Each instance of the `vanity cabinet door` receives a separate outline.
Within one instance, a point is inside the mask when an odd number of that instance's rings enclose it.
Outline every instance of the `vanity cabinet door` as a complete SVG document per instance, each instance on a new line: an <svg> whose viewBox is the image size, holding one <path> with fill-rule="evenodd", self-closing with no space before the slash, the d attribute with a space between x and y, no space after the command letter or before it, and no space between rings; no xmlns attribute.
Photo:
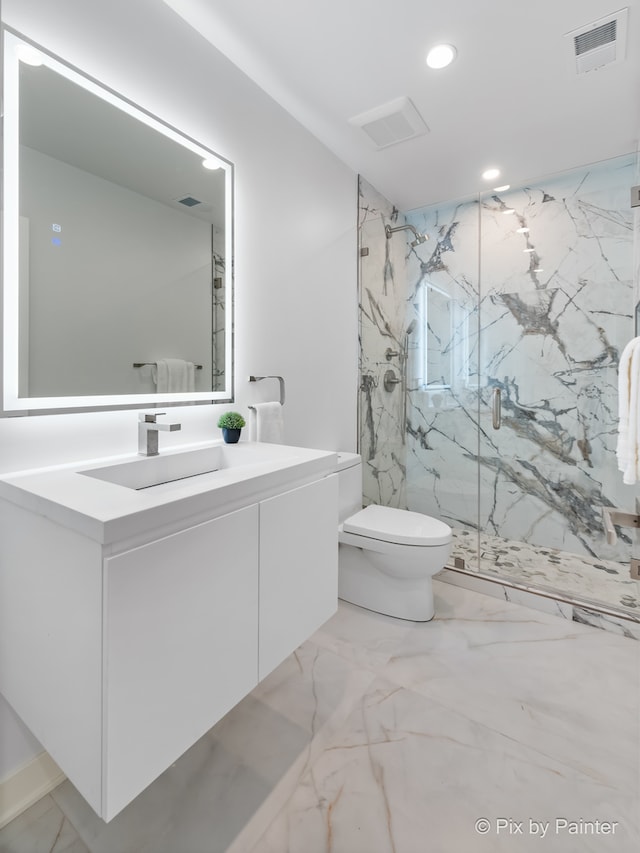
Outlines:
<svg viewBox="0 0 640 853"><path fill-rule="evenodd" d="M258 505L254 505L105 560L105 686L103 818L110 820L257 684L258 566Z"/></svg>
<svg viewBox="0 0 640 853"><path fill-rule="evenodd" d="M259 630L259 679L263 678L337 611L338 509L337 475L332 475L319 481L290 491L260 503L260 607Z"/></svg>

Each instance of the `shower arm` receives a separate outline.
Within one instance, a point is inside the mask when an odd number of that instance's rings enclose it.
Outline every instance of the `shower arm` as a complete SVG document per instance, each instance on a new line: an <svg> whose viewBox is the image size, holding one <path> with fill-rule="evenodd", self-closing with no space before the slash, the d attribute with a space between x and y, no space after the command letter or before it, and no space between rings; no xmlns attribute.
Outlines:
<svg viewBox="0 0 640 853"><path fill-rule="evenodd" d="M385 227L385 236L389 240L393 233L409 230L413 233L415 238L410 245L414 247L423 243L430 238L425 234L420 234L414 226L408 223L404 225L393 227L387 224Z"/></svg>

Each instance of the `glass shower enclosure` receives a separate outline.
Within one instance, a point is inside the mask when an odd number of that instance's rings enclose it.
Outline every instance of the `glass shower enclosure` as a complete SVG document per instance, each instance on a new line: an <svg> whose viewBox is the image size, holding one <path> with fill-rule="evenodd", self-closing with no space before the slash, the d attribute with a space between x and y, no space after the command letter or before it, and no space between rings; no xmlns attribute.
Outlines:
<svg viewBox="0 0 640 853"><path fill-rule="evenodd" d="M363 457L365 501L406 508L443 518L454 530L453 562L460 570L579 604L596 605L604 611L640 618L640 583L630 577L630 559L640 555L635 529L618 526L616 543L606 542L602 513L606 507L635 512L640 489L623 483L616 459L618 416L618 364L623 348L635 334L634 215L630 205L630 187L637 182L635 154L557 175L502 192L490 191L468 200L400 213L362 179L360 185L360 451ZM385 235L385 226L410 225L431 239L413 247L410 230Z"/></svg>

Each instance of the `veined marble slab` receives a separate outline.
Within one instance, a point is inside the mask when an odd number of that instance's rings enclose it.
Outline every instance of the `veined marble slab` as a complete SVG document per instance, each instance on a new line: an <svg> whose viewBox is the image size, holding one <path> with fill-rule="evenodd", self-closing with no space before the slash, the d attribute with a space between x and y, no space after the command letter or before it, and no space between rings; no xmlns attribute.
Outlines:
<svg viewBox="0 0 640 853"><path fill-rule="evenodd" d="M50 850L54 853L299 853L420 853L424 851L501 851L549 849L557 853L632 853L640 843L637 824L640 795L637 761L640 744L640 643L435 580L436 619L426 624L397 620L341 603L337 614L111 823L104 825L66 782L48 797L0 832L0 849L12 853ZM615 833L574 835L555 827L555 820L615 822ZM508 821L549 823L549 835L516 837L508 832Z"/></svg>
<svg viewBox="0 0 640 853"><path fill-rule="evenodd" d="M635 181L637 158L629 156L476 200L435 206L403 216L365 181L360 182L361 245L370 250L360 265L361 321L360 437L363 456L365 502L404 507L441 518L455 528L482 531L485 536L509 542L510 556L483 544L482 559L490 572L512 578L509 556L526 557L520 580L630 615L639 605L637 585L619 567L640 554L640 540L632 530L620 529L616 546L607 545L601 518L602 507L614 506L633 512L640 487L623 485L615 460L617 433L617 368L620 352L634 333L633 313L638 291L638 214L629 210L628 189ZM409 351L406 400L400 386L384 391L385 351L391 341L394 351L404 342ZM431 240L414 248L398 233L391 242L384 237L384 224L411 223ZM502 396L502 426L492 429L492 401L497 390ZM598 573L608 575L606 585L599 584Z"/></svg>
<svg viewBox="0 0 640 853"><path fill-rule="evenodd" d="M534 587L528 588L521 586L516 586L468 572L450 569L445 569L436 576L438 580L450 584L504 601L517 604L562 618L608 631L629 639L640 640L640 622L611 612L602 612L602 605L588 606L559 599L543 593Z"/></svg>
<svg viewBox="0 0 640 853"><path fill-rule="evenodd" d="M408 219L437 240L419 246L409 260L408 290L420 318L420 293L433 286L448 294L461 319L447 326L438 319L443 299L434 300L428 326L439 330L439 345L451 360L449 387L430 392L425 381L420 339L416 339L409 394L407 484L409 507L503 538L607 560L629 561L635 543L631 532L621 529L617 547L606 544L600 512L604 505L632 509L640 489L623 485L614 457L617 434L617 366L620 353L633 334L633 223L627 197L635 166L634 158L620 158L610 163L560 176L531 186L486 196L480 204L441 206L414 213ZM495 391L501 394L502 424L499 430L492 429L491 410ZM471 488L477 496L476 504L463 499ZM471 227L481 222L481 240Z"/></svg>
<svg viewBox="0 0 640 853"><path fill-rule="evenodd" d="M107 825L92 811L68 780L53 792L53 797L92 853L199 853L245 853L265 829L331 735L340 726L375 675L352 666L344 658L308 641L286 660L174 764Z"/></svg>
<svg viewBox="0 0 640 853"><path fill-rule="evenodd" d="M250 853L417 853L421 851L503 851L545 849L566 853L634 850L639 842L637 805L640 794L637 770L640 646L619 637L436 582L436 619L409 629L343 726L302 779L293 796ZM568 825L604 822L610 832L570 834ZM514 825L523 826L523 835L514 838ZM541 827L547 825L546 838L541 841Z"/></svg>
<svg viewBox="0 0 640 853"><path fill-rule="evenodd" d="M5 853L66 853L91 853L69 821L50 796L46 795L25 812L16 818L0 831L0 852Z"/></svg>
<svg viewBox="0 0 640 853"><path fill-rule="evenodd" d="M514 583L521 588L562 597L567 602L591 608L600 606L640 623L640 582L630 579L628 565L612 561L600 560L550 548L541 548L520 542L489 535L453 528L454 540L452 559L458 556L464 559L469 570ZM481 559L478 563L478 540Z"/></svg>

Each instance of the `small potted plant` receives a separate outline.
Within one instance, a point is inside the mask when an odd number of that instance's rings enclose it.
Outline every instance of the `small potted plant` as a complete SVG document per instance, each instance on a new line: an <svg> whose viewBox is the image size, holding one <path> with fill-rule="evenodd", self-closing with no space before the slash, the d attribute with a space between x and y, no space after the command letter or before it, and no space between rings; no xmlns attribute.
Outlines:
<svg viewBox="0 0 640 853"><path fill-rule="evenodd" d="M225 443L238 443L240 436L242 427L244 427L246 423L242 415L236 412L227 412L220 416L217 426L222 429L223 437Z"/></svg>

